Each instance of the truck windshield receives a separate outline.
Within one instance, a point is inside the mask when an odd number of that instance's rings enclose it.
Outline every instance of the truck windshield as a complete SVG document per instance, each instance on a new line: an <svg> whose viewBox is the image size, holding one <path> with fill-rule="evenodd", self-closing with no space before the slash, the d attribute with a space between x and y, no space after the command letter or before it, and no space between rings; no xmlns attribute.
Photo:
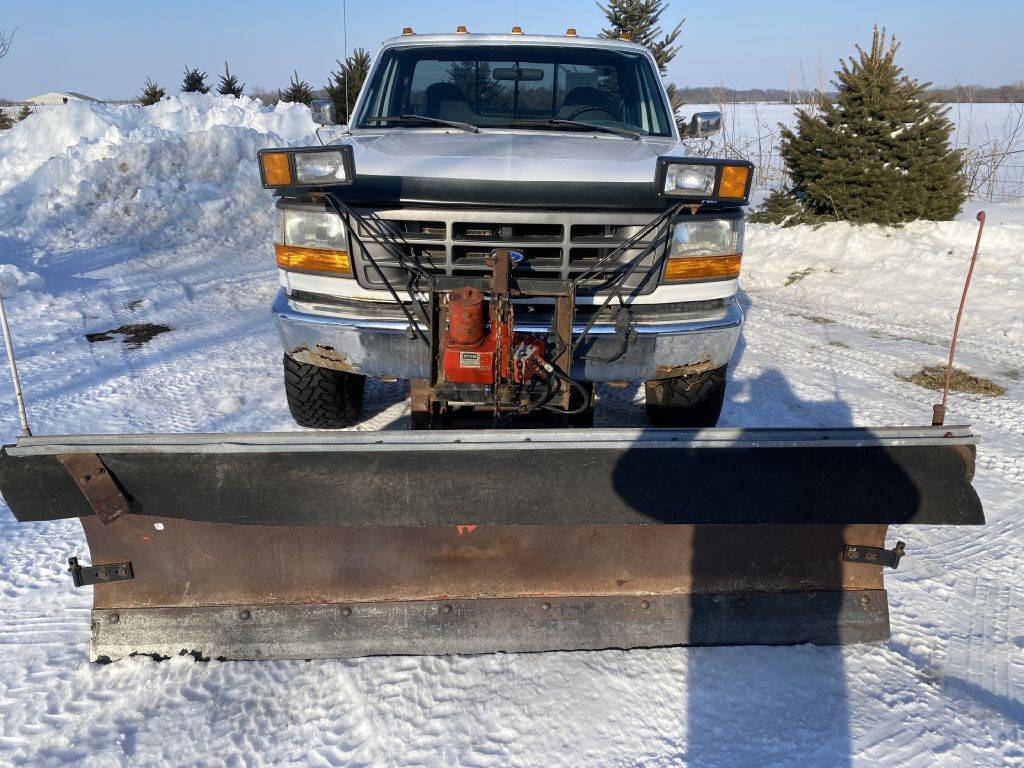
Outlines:
<svg viewBox="0 0 1024 768"><path fill-rule="evenodd" d="M568 121L656 136L671 136L669 119L657 77L646 57L636 53L595 48L513 45L397 47L384 52L369 84L355 125L360 128L430 127L430 123L409 118L413 115L485 128L528 128L534 130L586 130L586 126L572 126Z"/></svg>

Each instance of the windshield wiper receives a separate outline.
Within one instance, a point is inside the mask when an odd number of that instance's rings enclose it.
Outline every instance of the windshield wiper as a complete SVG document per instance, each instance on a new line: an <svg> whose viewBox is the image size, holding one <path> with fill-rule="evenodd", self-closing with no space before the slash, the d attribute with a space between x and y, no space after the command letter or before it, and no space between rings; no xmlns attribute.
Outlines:
<svg viewBox="0 0 1024 768"><path fill-rule="evenodd" d="M480 132L478 127L469 123L442 119L407 113L395 116L383 116L367 118L367 122L406 121L419 121L432 124L442 125L459 129L469 132L476 133Z"/></svg>
<svg viewBox="0 0 1024 768"><path fill-rule="evenodd" d="M640 139L642 134L631 130L610 126L588 123L580 121L555 118L545 120L514 120L509 125L520 127L535 127L548 126L574 128L606 132L636 140Z"/></svg>

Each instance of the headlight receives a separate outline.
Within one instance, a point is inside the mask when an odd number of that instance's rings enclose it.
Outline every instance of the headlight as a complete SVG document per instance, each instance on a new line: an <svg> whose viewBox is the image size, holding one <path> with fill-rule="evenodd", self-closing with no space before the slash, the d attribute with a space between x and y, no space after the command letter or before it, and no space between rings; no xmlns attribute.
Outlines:
<svg viewBox="0 0 1024 768"><path fill-rule="evenodd" d="M341 218L333 213L317 211L277 209L275 213L275 254L278 265L283 269L322 272L348 276L352 276L345 226Z"/></svg>
<svg viewBox="0 0 1024 768"><path fill-rule="evenodd" d="M716 179L716 167L711 165L672 164L667 167L664 185L664 194L672 196L699 197L704 198L711 197L714 191Z"/></svg>
<svg viewBox="0 0 1024 768"><path fill-rule="evenodd" d="M706 219L704 220L677 221L673 227L673 231L670 257L704 256L709 255L728 255L742 252L744 223L742 219Z"/></svg>
<svg viewBox="0 0 1024 768"><path fill-rule="evenodd" d="M267 149L258 151L258 161L263 187L268 188L328 186L353 183L355 174L352 147L347 145L321 147L305 147L294 149Z"/></svg>
<svg viewBox="0 0 1024 768"><path fill-rule="evenodd" d="M672 157L662 157L658 160L656 180L659 194L675 198L689 198L695 201L726 201L745 204L749 196L753 165L744 160L706 160L698 158Z"/></svg>
<svg viewBox="0 0 1024 768"><path fill-rule="evenodd" d="M295 171L297 184L307 184L316 185L346 183L349 179L344 154L340 151L328 152L298 152L294 154Z"/></svg>
<svg viewBox="0 0 1024 768"><path fill-rule="evenodd" d="M742 255L744 223L742 219L704 219L700 220L677 220L673 227L672 236L664 277L664 282L683 282L696 280L725 279L735 278L739 274Z"/></svg>

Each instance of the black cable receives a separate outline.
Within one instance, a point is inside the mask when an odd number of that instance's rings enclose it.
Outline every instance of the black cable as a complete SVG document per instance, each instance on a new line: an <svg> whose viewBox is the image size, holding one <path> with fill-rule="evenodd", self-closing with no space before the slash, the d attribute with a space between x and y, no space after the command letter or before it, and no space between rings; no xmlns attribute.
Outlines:
<svg viewBox="0 0 1024 768"><path fill-rule="evenodd" d="M552 377L556 378L574 388L580 393L582 401L580 405L575 408L563 409L555 406L547 405L540 406L547 410L564 415L575 415L586 411L590 406L590 395L584 387L574 380L555 369L554 371L550 372Z"/></svg>
<svg viewBox="0 0 1024 768"><path fill-rule="evenodd" d="M681 208L682 204L675 204L642 228L638 233L605 256L573 280L574 284L578 286L579 282L595 272L602 265L632 246L651 232L656 234L644 249L620 269L619 273L614 276L611 281L613 287L604 301L593 314L581 333L571 344L574 356L597 322L601 314L609 305L614 298L619 298L620 306L624 306L621 292L629 278L634 274L642 262L654 249L658 239L656 235L665 223L673 218Z"/></svg>
<svg viewBox="0 0 1024 768"><path fill-rule="evenodd" d="M361 248L364 255L370 263L396 303L404 313L412 329L428 348L431 349L431 343L417 323L414 317L391 284L374 258L359 237L353 237ZM341 219L346 220L338 203L330 192L324 195Z"/></svg>

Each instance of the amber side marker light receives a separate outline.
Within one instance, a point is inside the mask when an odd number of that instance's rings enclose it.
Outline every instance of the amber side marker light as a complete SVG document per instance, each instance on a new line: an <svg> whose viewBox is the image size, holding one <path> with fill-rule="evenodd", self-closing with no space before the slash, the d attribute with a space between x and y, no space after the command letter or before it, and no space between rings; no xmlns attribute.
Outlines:
<svg viewBox="0 0 1024 768"><path fill-rule="evenodd" d="M456 34L468 34L467 26L463 25L459 25L456 30Z"/></svg>
<svg viewBox="0 0 1024 768"><path fill-rule="evenodd" d="M288 186L292 183L288 154L283 152L265 152L259 155L259 160L262 167L265 184L269 186Z"/></svg>
<svg viewBox="0 0 1024 768"><path fill-rule="evenodd" d="M664 280L669 281L681 281L735 277L739 275L742 253L722 256L669 258L667 263Z"/></svg>
<svg viewBox="0 0 1024 768"><path fill-rule="evenodd" d="M322 272L340 275L351 275L351 266L348 252L290 246L281 244L275 244L275 253L277 265L283 269Z"/></svg>
<svg viewBox="0 0 1024 768"><path fill-rule="evenodd" d="M723 166L721 173L721 177L718 196L722 198L744 199L750 174L750 167L742 166Z"/></svg>
<svg viewBox="0 0 1024 768"><path fill-rule="evenodd" d="M569 26L566 31L565 35L574 37L577 36L577 32L576 28L570 27Z"/></svg>

